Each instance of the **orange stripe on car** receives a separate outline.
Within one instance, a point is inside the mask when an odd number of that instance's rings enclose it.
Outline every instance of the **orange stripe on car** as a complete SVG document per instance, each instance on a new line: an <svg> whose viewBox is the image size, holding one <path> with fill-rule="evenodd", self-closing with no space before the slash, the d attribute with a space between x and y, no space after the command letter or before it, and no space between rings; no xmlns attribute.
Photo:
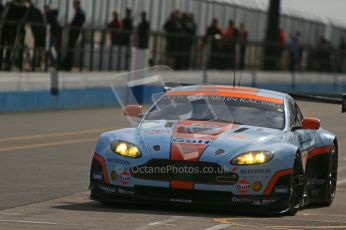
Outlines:
<svg viewBox="0 0 346 230"><path fill-rule="evenodd" d="M328 146L319 147L312 150L313 151L308 152L307 157L307 159L309 159L318 155L325 154L329 154L333 150L333 146L332 145L328 145Z"/></svg>
<svg viewBox="0 0 346 230"><path fill-rule="evenodd" d="M242 87L236 86L237 87L223 85L205 86L201 85L203 86L199 86L198 90L203 90L212 91L216 90L223 91L230 91L238 93L243 93L248 94L255 95L258 93L258 89L246 87Z"/></svg>
<svg viewBox="0 0 346 230"><path fill-rule="evenodd" d="M183 189L192 190L194 186L194 182L189 182L175 181L171 181L170 186L171 188L178 189Z"/></svg>
<svg viewBox="0 0 346 230"><path fill-rule="evenodd" d="M279 179L280 177L294 173L293 172L293 168L288 169L282 170L281 170L275 173L273 177L271 179L266 188L264 192L264 195L270 195L272 191L272 190Z"/></svg>
<svg viewBox="0 0 346 230"><path fill-rule="evenodd" d="M198 90L196 91L170 91L165 94L168 96L219 96L228 97L241 98L248 99L257 100L279 104L283 104L283 100L281 99L267 97L254 95L246 93L236 93L221 91L202 91Z"/></svg>
<svg viewBox="0 0 346 230"><path fill-rule="evenodd" d="M102 170L104 181L107 184L109 184L109 180L107 172L106 165L104 158L99 155L95 153L94 158L96 160L100 162L102 169Z"/></svg>

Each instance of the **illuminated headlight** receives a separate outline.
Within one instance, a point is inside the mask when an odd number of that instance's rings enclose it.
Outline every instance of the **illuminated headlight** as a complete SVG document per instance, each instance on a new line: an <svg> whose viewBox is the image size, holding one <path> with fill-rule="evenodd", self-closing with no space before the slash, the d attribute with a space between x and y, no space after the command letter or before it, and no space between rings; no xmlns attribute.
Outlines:
<svg viewBox="0 0 346 230"><path fill-rule="evenodd" d="M273 156L274 155L270 152L264 151L254 151L252 152L248 152L240 155L235 158L231 161L232 164L237 165L249 165L262 164L267 162L271 160Z"/></svg>
<svg viewBox="0 0 346 230"><path fill-rule="evenodd" d="M112 151L115 153L126 157L137 158L141 156L141 153L137 146L128 142L122 141L114 141L116 142L112 142L111 147Z"/></svg>

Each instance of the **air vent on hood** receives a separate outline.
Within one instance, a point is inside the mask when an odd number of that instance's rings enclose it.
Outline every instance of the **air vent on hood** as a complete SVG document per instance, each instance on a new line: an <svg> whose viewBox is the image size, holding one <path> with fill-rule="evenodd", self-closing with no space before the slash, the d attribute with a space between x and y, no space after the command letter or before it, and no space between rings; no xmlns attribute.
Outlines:
<svg viewBox="0 0 346 230"><path fill-rule="evenodd" d="M173 126L175 124L172 122L167 122L165 126L167 128L169 128Z"/></svg>
<svg viewBox="0 0 346 230"><path fill-rule="evenodd" d="M240 133L249 129L250 128L241 128L239 129L234 131L234 133Z"/></svg>

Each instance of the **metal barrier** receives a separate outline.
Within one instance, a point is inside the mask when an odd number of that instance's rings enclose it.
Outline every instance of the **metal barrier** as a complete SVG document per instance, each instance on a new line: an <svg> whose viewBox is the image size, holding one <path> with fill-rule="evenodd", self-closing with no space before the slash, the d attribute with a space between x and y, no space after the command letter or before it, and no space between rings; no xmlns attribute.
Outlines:
<svg viewBox="0 0 346 230"><path fill-rule="evenodd" d="M52 69L69 70L64 62L71 66L73 71L114 71L129 70L134 60L139 59L147 60L143 66L168 65L178 70L205 70L209 69L230 70L254 70L297 71L338 72L346 73L346 51L334 48L327 43L317 47L306 45L292 48L288 45L268 44L261 42L241 42L235 39L225 39L219 36L214 37L194 36L183 34L169 34L158 32L151 32L149 36L149 48L137 53L138 36L136 32L131 33L121 30L113 30L105 29L64 27L62 33L62 43L54 47L50 42L52 38L47 36L44 44L37 46L34 37L30 46L25 45L24 33L18 32L24 30L24 24L19 24L17 28L16 42L10 43L4 43L4 35L0 34L0 69L7 70L11 69L37 71L48 71ZM128 45L112 43L110 36L115 32L119 37L129 36L131 41ZM72 30L78 33L79 39L73 46L69 45L69 36ZM15 22L5 22L11 25ZM45 28L45 25L35 25Z"/></svg>

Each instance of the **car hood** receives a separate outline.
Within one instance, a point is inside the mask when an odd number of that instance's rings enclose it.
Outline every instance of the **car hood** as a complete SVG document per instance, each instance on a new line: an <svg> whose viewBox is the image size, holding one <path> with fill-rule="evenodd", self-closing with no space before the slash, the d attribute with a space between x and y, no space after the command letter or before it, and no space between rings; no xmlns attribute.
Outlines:
<svg viewBox="0 0 346 230"><path fill-rule="evenodd" d="M266 150L261 148L267 143L272 142L274 139L279 140L283 138L281 130L225 123L205 121L190 121L186 120L177 122L163 121L147 121L142 123L137 129L137 137L139 137L143 146L152 156L152 158L169 158L173 160L189 160L193 161L200 160L206 160L217 157L221 159L226 156L232 157L243 150Z"/></svg>

